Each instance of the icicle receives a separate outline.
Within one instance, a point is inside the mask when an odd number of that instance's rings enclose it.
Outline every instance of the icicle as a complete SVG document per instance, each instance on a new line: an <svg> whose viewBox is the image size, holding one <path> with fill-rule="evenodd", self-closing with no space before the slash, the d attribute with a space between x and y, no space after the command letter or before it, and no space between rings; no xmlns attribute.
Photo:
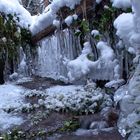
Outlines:
<svg viewBox="0 0 140 140"><path fill-rule="evenodd" d="M50 77L56 79L60 79L62 80L67 79L67 69L64 63L64 59L68 59L71 60L75 59L78 55L79 54L79 50L81 50L80 42L76 37L75 39L74 33L70 30L66 29L66 30L58 32L57 32L51 37L45 39L40 42L41 47L38 48L38 70L36 71L37 75L44 77Z"/></svg>

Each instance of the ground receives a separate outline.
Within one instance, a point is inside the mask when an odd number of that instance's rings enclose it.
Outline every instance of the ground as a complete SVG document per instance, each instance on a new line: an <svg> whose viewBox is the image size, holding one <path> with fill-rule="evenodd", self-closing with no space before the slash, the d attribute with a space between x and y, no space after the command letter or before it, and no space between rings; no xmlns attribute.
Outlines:
<svg viewBox="0 0 140 140"><path fill-rule="evenodd" d="M1 118L0 123L1 125L0 129L1 133L1 137L5 140L18 139L23 140L21 139L34 140L39 139L44 140L48 139L49 140L91 140L96 138L98 140L115 140L121 140L123 139L117 130L116 124L118 117L117 111L111 107L109 100L107 103L110 107L109 111L103 111L100 113L100 109L94 106L92 111L83 108L83 104L85 108L90 104L93 105L89 100L91 95L95 104L95 102L99 105L103 106L101 102L102 96L104 93L98 89L94 89L98 93L98 97L96 94L89 94L89 92L82 91L85 89L81 86L66 85L59 81L55 81L51 79L36 77L31 81L27 81L23 83L17 84L10 83L0 86L0 95L3 102L0 103L0 112ZM79 106L79 112L75 111L76 103L78 96L81 100L83 96L86 102L80 101L82 102ZM68 101L72 105L74 105L72 109L71 105L68 109L63 108L63 103L66 99L65 105L68 105ZM73 98L74 102L69 101L69 98ZM89 90L91 85L86 87ZM81 97L78 95L80 92ZM93 109L95 112L92 114ZM48 100L52 100L49 103ZM103 96L104 98L107 96ZM59 104L56 106L55 104ZM80 111L82 107L82 111Z"/></svg>

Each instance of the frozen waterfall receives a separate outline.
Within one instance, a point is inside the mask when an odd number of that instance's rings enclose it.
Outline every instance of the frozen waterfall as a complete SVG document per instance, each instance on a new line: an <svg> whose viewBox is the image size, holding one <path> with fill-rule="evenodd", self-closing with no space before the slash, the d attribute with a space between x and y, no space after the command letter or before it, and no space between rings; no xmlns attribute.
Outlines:
<svg viewBox="0 0 140 140"><path fill-rule="evenodd" d="M70 30L66 29L66 30L56 32L53 36L43 39L40 43L39 42L40 46L38 49L38 61L36 75L38 75L42 77L50 77L54 79L58 79L65 80L67 79L67 69L64 63L64 62L66 59L71 60L75 59L81 51L80 39L76 37L75 36L72 30Z"/></svg>

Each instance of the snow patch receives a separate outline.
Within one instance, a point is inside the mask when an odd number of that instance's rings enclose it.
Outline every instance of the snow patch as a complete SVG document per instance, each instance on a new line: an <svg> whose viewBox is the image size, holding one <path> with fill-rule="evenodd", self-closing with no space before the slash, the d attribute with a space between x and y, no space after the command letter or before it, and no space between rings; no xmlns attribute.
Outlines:
<svg viewBox="0 0 140 140"><path fill-rule="evenodd" d="M20 108L22 106L24 97L23 95L24 91L24 89L18 86L13 85L9 84L4 84L6 85L1 85L0 88L0 129L6 129L12 126L13 125L20 125L23 121L21 117L18 117L14 114L9 113L11 114L9 114L3 111L6 110L7 110L11 108L13 109Z"/></svg>

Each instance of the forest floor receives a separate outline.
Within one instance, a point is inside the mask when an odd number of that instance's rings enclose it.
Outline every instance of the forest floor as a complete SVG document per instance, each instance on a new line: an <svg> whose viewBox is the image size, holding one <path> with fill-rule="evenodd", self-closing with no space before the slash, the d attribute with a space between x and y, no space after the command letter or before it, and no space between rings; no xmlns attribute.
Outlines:
<svg viewBox="0 0 140 140"><path fill-rule="evenodd" d="M84 115L86 114L77 114L70 112L64 112L60 111L58 112L54 111L48 112L44 106L45 105L41 105L37 106L39 100L44 98L44 96L37 96L35 95L30 97L27 96L23 99L18 101L17 106L19 106L24 102L24 103L32 105L32 107L27 108L23 106L21 111L16 111L11 108L9 108L8 112L6 109L6 113L11 113L16 112L16 116L20 116L23 120L23 122L19 120L19 125L18 123L14 125L11 124L9 128L4 127L6 128L4 130L0 129L1 131L1 139L6 140L13 140L11 139L18 140L72 140L91 140L95 139L100 140L123 140L117 129L116 125L118 117L118 115L114 109L111 113L110 111L105 115L107 115L109 119L106 119L100 112L92 114ZM20 84L20 86L26 88L26 89L37 90L42 90L42 91L48 88L59 85L64 86L69 86L60 81L55 81L49 78L44 78L36 77L31 81L29 81L18 84L18 88ZM14 119L16 120L20 119L18 117ZM36 105L37 107L33 107L33 105ZM18 97L14 97L16 101L16 99ZM19 102L21 102L20 105L18 105ZM7 123L6 121L3 123ZM68 90L70 90L69 87ZM12 90L15 88L11 89Z"/></svg>

